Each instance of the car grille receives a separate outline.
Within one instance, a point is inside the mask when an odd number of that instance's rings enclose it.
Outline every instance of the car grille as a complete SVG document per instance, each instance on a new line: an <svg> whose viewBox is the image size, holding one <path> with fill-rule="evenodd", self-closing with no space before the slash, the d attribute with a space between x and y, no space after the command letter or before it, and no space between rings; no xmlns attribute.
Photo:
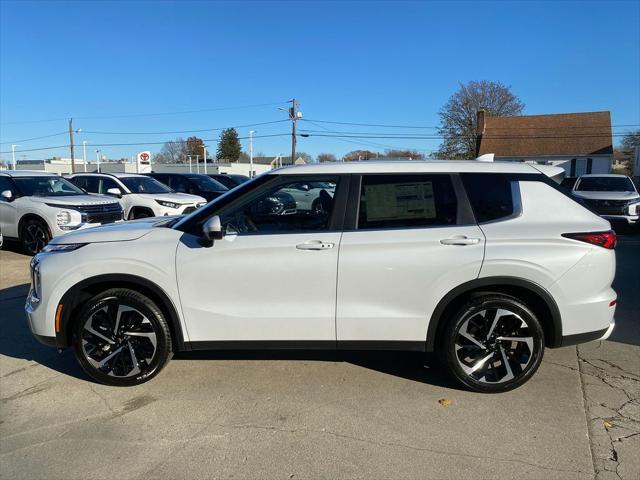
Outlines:
<svg viewBox="0 0 640 480"><path fill-rule="evenodd" d="M189 214L195 211L196 209L197 208L192 206L184 209L183 214Z"/></svg>
<svg viewBox="0 0 640 480"><path fill-rule="evenodd" d="M96 223L105 224L114 222L123 219L123 210L119 203L111 203L109 204L102 204L84 205L73 207L86 215L86 223Z"/></svg>
<svg viewBox="0 0 640 480"><path fill-rule="evenodd" d="M584 203L593 210L597 213L601 215L625 215L626 213L627 200L603 200L583 199Z"/></svg>

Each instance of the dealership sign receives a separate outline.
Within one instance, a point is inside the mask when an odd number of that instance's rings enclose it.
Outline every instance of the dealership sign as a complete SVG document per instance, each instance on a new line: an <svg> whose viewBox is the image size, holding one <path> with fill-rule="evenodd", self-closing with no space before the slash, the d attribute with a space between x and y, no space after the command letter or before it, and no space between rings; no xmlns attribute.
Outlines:
<svg viewBox="0 0 640 480"><path fill-rule="evenodd" d="M151 155L151 151L145 151L137 153L137 173L151 173L151 161L150 163Z"/></svg>

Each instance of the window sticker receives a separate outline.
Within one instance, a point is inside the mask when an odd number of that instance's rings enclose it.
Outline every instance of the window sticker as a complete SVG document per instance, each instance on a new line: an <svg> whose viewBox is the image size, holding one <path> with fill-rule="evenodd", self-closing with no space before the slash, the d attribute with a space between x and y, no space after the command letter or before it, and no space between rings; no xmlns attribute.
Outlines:
<svg viewBox="0 0 640 480"><path fill-rule="evenodd" d="M433 182L411 182L390 184L364 185L367 221L377 221L407 219L415 219L436 218L436 211L433 190Z"/></svg>

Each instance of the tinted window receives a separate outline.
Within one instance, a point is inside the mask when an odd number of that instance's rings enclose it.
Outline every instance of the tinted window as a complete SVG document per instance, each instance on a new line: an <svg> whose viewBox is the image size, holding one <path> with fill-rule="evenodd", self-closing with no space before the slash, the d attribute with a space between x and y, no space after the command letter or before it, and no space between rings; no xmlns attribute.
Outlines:
<svg viewBox="0 0 640 480"><path fill-rule="evenodd" d="M55 176L38 176L34 177L18 177L14 178L15 183L22 194L26 196L59 196L82 195L84 192L67 180L61 177Z"/></svg>
<svg viewBox="0 0 640 480"><path fill-rule="evenodd" d="M113 179L104 177L100 180L102 180L101 189L100 193L105 194L106 194L108 189L115 188L122 190L119 186Z"/></svg>
<svg viewBox="0 0 640 480"><path fill-rule="evenodd" d="M301 186L310 184L304 181L285 181L276 186L268 186L255 193L252 198L221 213L221 222L227 233L253 234L276 233L295 233L327 230L333 208L333 199L337 184L337 179L333 178L321 179L326 188L310 189ZM292 192L304 192L302 196Z"/></svg>
<svg viewBox="0 0 640 480"><path fill-rule="evenodd" d="M634 187L630 179L626 177L581 177L576 188L577 191L634 191Z"/></svg>
<svg viewBox="0 0 640 480"><path fill-rule="evenodd" d="M511 184L511 180L506 176L498 174L461 174L477 223L479 223L491 221L510 216L514 213L514 208Z"/></svg>
<svg viewBox="0 0 640 480"><path fill-rule="evenodd" d="M450 175L364 175L362 181L358 225L358 229L409 228L426 227L457 224L458 203Z"/></svg>
<svg viewBox="0 0 640 480"><path fill-rule="evenodd" d="M169 176L169 186L177 192L184 193L192 193L193 188L187 179L177 175L172 175L174 176Z"/></svg>
<svg viewBox="0 0 640 480"><path fill-rule="evenodd" d="M1 176L0 177L0 193L7 190L11 191L14 196L15 196L17 192L16 191L12 184L12 183L9 178ZM0 197L0 201L4 200L3 197Z"/></svg>
<svg viewBox="0 0 640 480"><path fill-rule="evenodd" d="M229 189L235 188L238 184L235 180L227 175L211 175L211 178L222 184L228 188Z"/></svg>
<svg viewBox="0 0 640 480"><path fill-rule="evenodd" d="M90 176L81 176L79 177L73 177L70 181L79 187L85 190L90 193L99 193L99 178Z"/></svg>
<svg viewBox="0 0 640 480"><path fill-rule="evenodd" d="M199 188L204 191L217 192L222 192L228 190L224 185L208 176L204 175L191 175L187 177L190 182L194 184Z"/></svg>
<svg viewBox="0 0 640 480"><path fill-rule="evenodd" d="M139 194L148 193L154 194L163 193L172 193L171 189L156 179L148 177L122 177L121 180L124 185L133 193L141 193Z"/></svg>

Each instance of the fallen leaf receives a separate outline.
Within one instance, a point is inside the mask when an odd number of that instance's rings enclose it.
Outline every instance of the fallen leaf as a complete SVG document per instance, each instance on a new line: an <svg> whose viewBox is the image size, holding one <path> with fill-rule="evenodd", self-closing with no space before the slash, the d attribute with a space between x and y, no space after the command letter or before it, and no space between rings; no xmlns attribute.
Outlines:
<svg viewBox="0 0 640 480"><path fill-rule="evenodd" d="M607 430L613 427L614 426L610 423L606 421L603 421L603 424L604 426Z"/></svg>
<svg viewBox="0 0 640 480"><path fill-rule="evenodd" d="M452 401L447 399L443 399L445 398L438 400L438 403L443 406L448 406L452 404Z"/></svg>

